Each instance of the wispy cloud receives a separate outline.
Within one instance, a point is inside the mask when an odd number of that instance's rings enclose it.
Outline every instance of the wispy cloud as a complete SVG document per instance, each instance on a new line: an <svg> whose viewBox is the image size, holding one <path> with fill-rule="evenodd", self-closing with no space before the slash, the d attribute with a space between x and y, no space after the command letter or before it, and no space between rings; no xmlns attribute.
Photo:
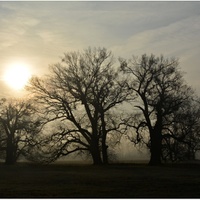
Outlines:
<svg viewBox="0 0 200 200"><path fill-rule="evenodd" d="M200 15L196 15L182 20L177 21L168 25L148 30L145 30L136 34L134 34L125 40L121 46L121 50L123 48L133 52L140 53L164 53L171 56L173 55L180 56L189 51L193 49L192 48L200 46L200 42L199 38L200 34L200 25L199 23L200 19Z"/></svg>
<svg viewBox="0 0 200 200"><path fill-rule="evenodd" d="M193 84L195 80L193 78L198 70L198 63L200 63L198 52L200 52L200 2L132 2L128 1L124 2L79 2L65 1L58 2L54 1L46 2L0 2L0 55L1 65L9 59L14 59L14 57L22 57L31 60L32 64L40 71L42 69L46 70L49 64L59 61L59 57L65 52L72 50L80 50L92 46L103 46L110 49L118 56L130 57L133 54L140 55L143 53L154 53L159 55L162 53L167 56L172 56L179 57L184 70L188 72L190 81ZM187 67L188 63L193 63L188 69Z"/></svg>

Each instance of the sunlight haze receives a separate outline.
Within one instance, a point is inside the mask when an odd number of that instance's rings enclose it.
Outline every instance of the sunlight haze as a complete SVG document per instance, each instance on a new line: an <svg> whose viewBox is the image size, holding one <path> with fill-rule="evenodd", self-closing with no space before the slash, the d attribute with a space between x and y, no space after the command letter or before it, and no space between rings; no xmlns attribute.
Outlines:
<svg viewBox="0 0 200 200"><path fill-rule="evenodd" d="M7 84L12 88L16 90L18 90L23 89L25 85L26 85L28 81L31 76L31 73L29 68L27 64L21 63L16 63L18 62L10 64L6 67L3 80L4 80L6 84Z"/></svg>

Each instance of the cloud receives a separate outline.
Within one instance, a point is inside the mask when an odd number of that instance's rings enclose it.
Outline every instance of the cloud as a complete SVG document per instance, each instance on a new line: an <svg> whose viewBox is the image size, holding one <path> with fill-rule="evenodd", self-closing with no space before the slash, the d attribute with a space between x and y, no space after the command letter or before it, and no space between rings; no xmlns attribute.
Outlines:
<svg viewBox="0 0 200 200"><path fill-rule="evenodd" d="M34 18L30 16L25 15L20 13L15 14L15 11L13 14L12 10L14 9L12 6L12 9L6 6L5 5L7 4L3 4L3 5L0 9L2 11L3 9L3 17L0 18L0 26L1 30L0 35L0 49L5 51L5 50L6 47L10 47L19 43L21 40L32 27L36 26L39 22L39 20ZM0 15L1 17L1 13Z"/></svg>
<svg viewBox="0 0 200 200"><path fill-rule="evenodd" d="M98 2L74 2L70 1L58 2L30 2L2 2L0 5L0 42L1 64L4 60L13 59L16 57L23 57L30 60L35 68L47 70L48 65L59 61L59 57L65 52L76 50L81 50L90 46L102 46L112 50L116 57L120 56L129 57L133 54L140 55L144 53L152 53L160 55L162 53L167 56L172 56L179 57L185 70L189 73L188 77L192 78L192 73L197 70L200 59L198 55L200 44L199 40L200 28L200 2ZM187 64L193 62L194 64L189 71Z"/></svg>
<svg viewBox="0 0 200 200"><path fill-rule="evenodd" d="M200 41L198 40L200 31L199 21L200 19L200 15L196 15L198 16L193 16L183 20L177 21L166 26L161 26L157 28L148 30L148 29L136 34L134 34L128 38L121 44L114 47L118 51L122 52L122 48L123 49L127 50L123 53L130 55L130 54L152 53L160 54L162 53L171 56L180 56L190 52L192 48L200 46Z"/></svg>

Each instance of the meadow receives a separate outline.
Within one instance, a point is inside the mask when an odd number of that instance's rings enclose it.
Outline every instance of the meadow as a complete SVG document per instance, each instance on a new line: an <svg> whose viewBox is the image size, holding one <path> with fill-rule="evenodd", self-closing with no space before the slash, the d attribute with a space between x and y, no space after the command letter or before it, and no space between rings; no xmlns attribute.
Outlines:
<svg viewBox="0 0 200 200"><path fill-rule="evenodd" d="M14 166L7 166L3 164L0 164L0 197L19 198L37 198L41 197L50 198L57 198L61 197L68 198L78 198L82 197L89 198L107 198L111 197L116 198L146 198L150 197L155 198L179 198L189 198L200 197L200 164L167 164L160 166L149 166L145 164L114 164L106 166L96 166L85 164L52 164L47 166L23 163L21 163Z"/></svg>

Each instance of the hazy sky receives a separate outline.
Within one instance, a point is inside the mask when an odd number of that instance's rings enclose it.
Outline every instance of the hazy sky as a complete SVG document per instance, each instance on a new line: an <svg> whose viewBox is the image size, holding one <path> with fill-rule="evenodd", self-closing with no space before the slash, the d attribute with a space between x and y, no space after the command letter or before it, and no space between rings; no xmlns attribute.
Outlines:
<svg viewBox="0 0 200 200"><path fill-rule="evenodd" d="M200 2L130 2L121 2L115 1L107 2L103 1L95 2L76 2L70 1L52 2L41 2L37 1L33 2L26 1L22 2L11 2L0 2L0 77L9 63L19 61L25 62L31 65L32 72L41 75L47 70L49 65L60 61L60 57L65 52L84 49L89 46L94 47L105 47L113 52L116 57L121 56L127 58L134 54L139 56L145 53L158 55L162 54L166 57L178 57L180 60L180 67L187 73L185 77L189 84L196 88L200 95L200 65ZM11 94L13 94L0 78L1 96Z"/></svg>

